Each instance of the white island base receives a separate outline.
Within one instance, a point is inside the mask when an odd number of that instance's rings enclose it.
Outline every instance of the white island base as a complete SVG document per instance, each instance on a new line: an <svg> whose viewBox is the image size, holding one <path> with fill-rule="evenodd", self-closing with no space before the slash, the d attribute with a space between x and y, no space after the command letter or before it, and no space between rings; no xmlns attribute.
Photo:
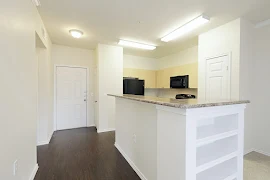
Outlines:
<svg viewBox="0 0 270 180"><path fill-rule="evenodd" d="M116 97L116 139L115 146L120 152L139 176L143 180L243 180L243 161L244 111L246 104L221 105L210 107L188 108L178 108L161 105Z"/></svg>

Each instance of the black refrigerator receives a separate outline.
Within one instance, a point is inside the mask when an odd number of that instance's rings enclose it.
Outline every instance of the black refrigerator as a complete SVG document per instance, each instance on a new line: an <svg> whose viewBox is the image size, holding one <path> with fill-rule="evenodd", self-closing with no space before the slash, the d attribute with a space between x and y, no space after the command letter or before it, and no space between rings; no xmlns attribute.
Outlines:
<svg viewBox="0 0 270 180"><path fill-rule="evenodd" d="M137 78L124 78L123 81L123 94L127 94L140 95L144 95L144 89L145 81L143 80L141 80Z"/></svg>

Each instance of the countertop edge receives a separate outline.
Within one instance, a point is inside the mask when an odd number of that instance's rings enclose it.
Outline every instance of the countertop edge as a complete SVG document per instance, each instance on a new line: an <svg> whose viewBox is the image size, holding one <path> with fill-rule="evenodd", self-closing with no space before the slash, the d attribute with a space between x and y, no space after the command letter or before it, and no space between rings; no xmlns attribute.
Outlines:
<svg viewBox="0 0 270 180"><path fill-rule="evenodd" d="M175 108L186 109L198 108L211 107L221 106L232 105L243 104L247 104L251 102L248 100L242 100L223 102L210 102L194 104L188 104L174 103L164 102L156 100L152 100L142 99L134 97L125 96L121 95L107 94L108 96L115 97L119 98L132 100L141 102L153 104L166 106ZM162 99L161 97L160 99Z"/></svg>

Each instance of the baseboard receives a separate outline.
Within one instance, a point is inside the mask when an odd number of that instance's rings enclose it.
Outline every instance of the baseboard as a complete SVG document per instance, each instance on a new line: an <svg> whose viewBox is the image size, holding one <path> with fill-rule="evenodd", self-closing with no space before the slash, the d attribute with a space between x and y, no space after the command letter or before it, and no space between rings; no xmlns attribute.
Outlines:
<svg viewBox="0 0 270 180"><path fill-rule="evenodd" d="M38 164L36 164L30 176L29 180L34 180L34 179L39 167Z"/></svg>
<svg viewBox="0 0 270 180"><path fill-rule="evenodd" d="M116 142L115 145L115 146L122 155L133 169L141 179L142 180L147 180L147 179L143 174L133 162L124 152Z"/></svg>
<svg viewBox="0 0 270 180"><path fill-rule="evenodd" d="M245 151L244 155L246 155L252 152L256 152L262 154L266 156L269 156L270 158L270 153L262 151L262 150L255 149L251 149L247 151Z"/></svg>
<svg viewBox="0 0 270 180"><path fill-rule="evenodd" d="M38 144L38 146L45 145L49 144L54 132L53 130L52 132L49 136L47 140L45 141L38 142L37 146Z"/></svg>
<svg viewBox="0 0 270 180"><path fill-rule="evenodd" d="M270 156L270 153L266 152L256 149L254 151L258 153L262 154L266 156Z"/></svg>
<svg viewBox="0 0 270 180"><path fill-rule="evenodd" d="M244 155L246 155L256 150L252 148L253 149L250 149L246 151L244 151Z"/></svg>
<svg viewBox="0 0 270 180"><path fill-rule="evenodd" d="M113 128L108 128L110 129L105 129L99 130L101 129L97 130L98 133L102 133L106 132L115 131L115 129Z"/></svg>
<svg viewBox="0 0 270 180"><path fill-rule="evenodd" d="M46 145L50 143L47 141L40 141L42 142L38 142L37 145L38 146Z"/></svg>
<svg viewBox="0 0 270 180"><path fill-rule="evenodd" d="M96 127L96 125L94 124L90 124L92 125L87 125L87 127Z"/></svg>
<svg viewBox="0 0 270 180"><path fill-rule="evenodd" d="M53 130L49 136L48 140L48 144L49 144L53 135L54 131Z"/></svg>

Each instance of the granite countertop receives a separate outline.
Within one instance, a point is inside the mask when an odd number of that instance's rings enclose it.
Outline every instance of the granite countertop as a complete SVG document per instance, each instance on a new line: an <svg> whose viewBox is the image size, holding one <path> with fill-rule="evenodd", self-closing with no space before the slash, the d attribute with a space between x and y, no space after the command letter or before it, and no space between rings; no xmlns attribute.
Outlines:
<svg viewBox="0 0 270 180"><path fill-rule="evenodd" d="M187 109L194 108L199 108L208 107L221 106L239 104L246 104L251 102L248 100L226 100L222 101L222 100L215 101L211 101L211 102L203 100L197 99L176 99L170 98L152 97L148 96L128 95L118 95L108 94L108 96L110 96L137 101L154 104L167 106L171 107Z"/></svg>

